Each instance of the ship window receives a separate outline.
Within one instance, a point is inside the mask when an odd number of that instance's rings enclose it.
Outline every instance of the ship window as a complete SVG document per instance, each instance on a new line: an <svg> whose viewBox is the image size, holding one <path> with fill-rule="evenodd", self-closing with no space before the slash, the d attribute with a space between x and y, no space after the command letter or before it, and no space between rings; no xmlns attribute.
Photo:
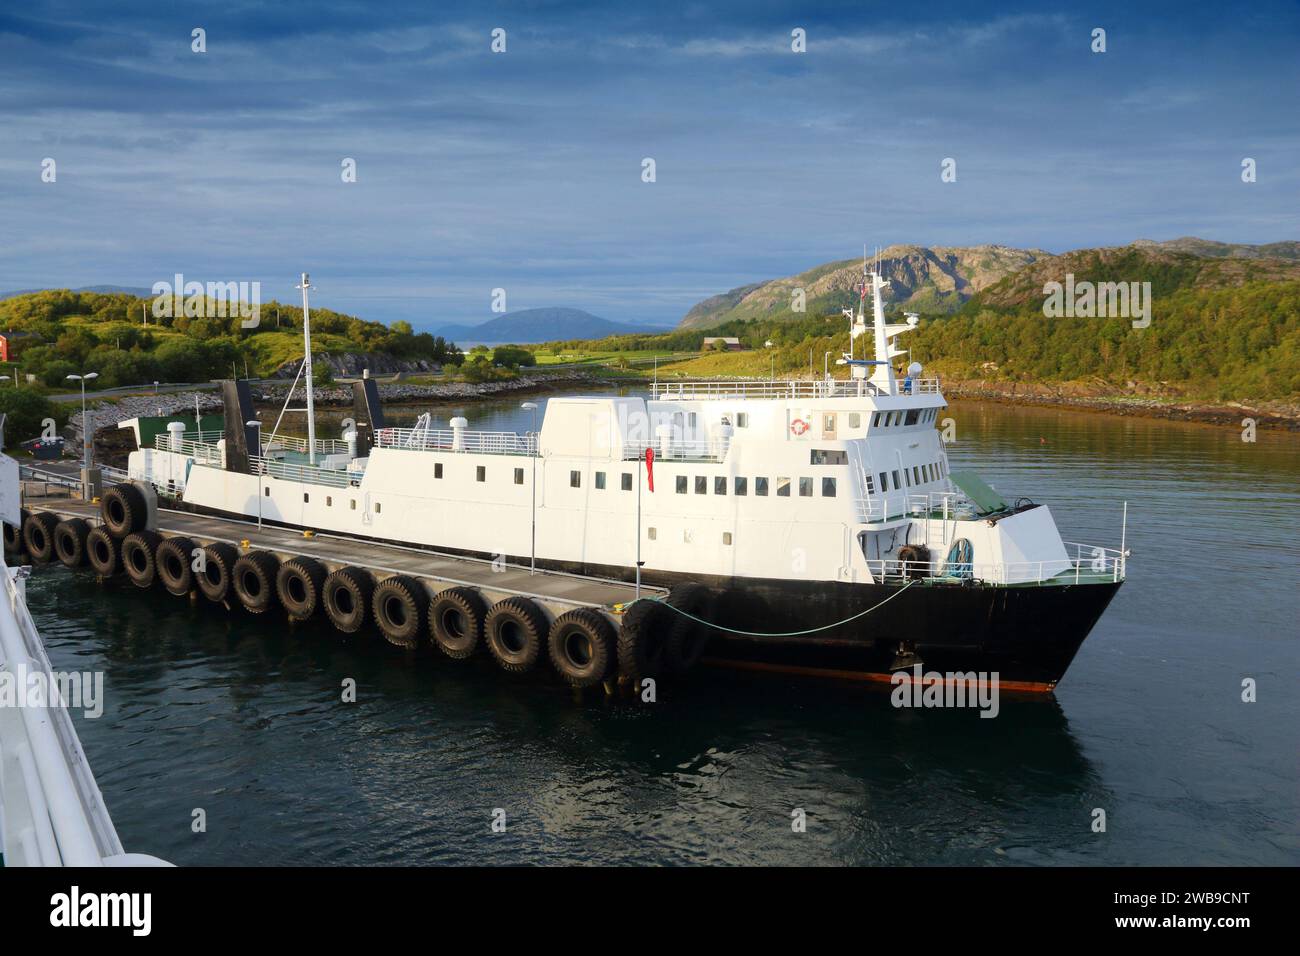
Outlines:
<svg viewBox="0 0 1300 956"><path fill-rule="evenodd" d="M911 487L912 483L912 476L910 472L905 466L902 471L903 476L908 487Z"/></svg>
<svg viewBox="0 0 1300 956"><path fill-rule="evenodd" d="M790 497L790 489L791 479L787 477L777 477L776 482L777 486L776 495L782 497Z"/></svg>
<svg viewBox="0 0 1300 956"><path fill-rule="evenodd" d="M571 488L581 488L581 472L576 470L571 470L570 475L570 484Z"/></svg>
<svg viewBox="0 0 1300 956"><path fill-rule="evenodd" d="M647 536L649 540L657 540L657 529L654 527L649 527Z"/></svg>
<svg viewBox="0 0 1300 956"><path fill-rule="evenodd" d="M825 413L823 417L823 434L827 437L834 437L836 430L836 415L833 413Z"/></svg>
<svg viewBox="0 0 1300 956"><path fill-rule="evenodd" d="M882 493L888 491L888 487L887 473L883 472L879 474L880 489Z"/></svg>
<svg viewBox="0 0 1300 956"><path fill-rule="evenodd" d="M875 494L874 482L873 478L869 475L865 475L865 486L867 494Z"/></svg>
<svg viewBox="0 0 1300 956"><path fill-rule="evenodd" d="M874 428L880 426L881 416L880 412L874 412L872 419L872 427Z"/></svg>
<svg viewBox="0 0 1300 956"><path fill-rule="evenodd" d="M621 489L624 491L631 491L633 487L633 476L629 471L621 474Z"/></svg>
<svg viewBox="0 0 1300 956"><path fill-rule="evenodd" d="M742 428L748 427L748 413L736 413L736 423L737 427Z"/></svg>
<svg viewBox="0 0 1300 956"><path fill-rule="evenodd" d="M857 429L861 427L861 417L860 413L850 413L848 416L848 427L851 429Z"/></svg>
<svg viewBox="0 0 1300 956"><path fill-rule="evenodd" d="M476 467L476 481L481 482L485 482L486 472L486 467L481 465Z"/></svg>
<svg viewBox="0 0 1300 956"><path fill-rule="evenodd" d="M915 409L909 409L906 413L905 425L913 425L917 423L919 418L919 410Z"/></svg>
<svg viewBox="0 0 1300 956"><path fill-rule="evenodd" d="M728 546L732 544L732 532L723 532L722 541L725 546Z"/></svg>
<svg viewBox="0 0 1300 956"><path fill-rule="evenodd" d="M812 449L810 452L810 464L815 465L845 465L848 463L847 452L843 450L830 450Z"/></svg>
<svg viewBox="0 0 1300 956"><path fill-rule="evenodd" d="M303 496L303 502L305 503L309 503L309 493L304 493Z"/></svg>
<svg viewBox="0 0 1300 956"><path fill-rule="evenodd" d="M434 468L434 479L443 479L443 463L435 463Z"/></svg>
<svg viewBox="0 0 1300 956"><path fill-rule="evenodd" d="M809 497L813 495L813 478L801 477L799 480L799 495L805 497Z"/></svg>
<svg viewBox="0 0 1300 956"><path fill-rule="evenodd" d="M694 483L694 493L698 495L707 494L707 478L704 476L696 476Z"/></svg>
<svg viewBox="0 0 1300 956"><path fill-rule="evenodd" d="M375 510L376 514L381 513L381 504L377 502L375 505Z"/></svg>
<svg viewBox="0 0 1300 956"><path fill-rule="evenodd" d="M727 491L727 480L725 476L721 477L715 477L714 482L714 495L726 495Z"/></svg>
<svg viewBox="0 0 1300 956"><path fill-rule="evenodd" d="M895 490L899 490L902 486L902 481L898 470L894 470L891 472L892 476L892 486Z"/></svg>
<svg viewBox="0 0 1300 956"><path fill-rule="evenodd" d="M355 499L351 499L350 504L350 510L356 510L356 501Z"/></svg>
<svg viewBox="0 0 1300 956"><path fill-rule="evenodd" d="M521 468L514 468L514 483L517 485L522 485L524 477L524 470Z"/></svg>
<svg viewBox="0 0 1300 956"><path fill-rule="evenodd" d="M680 475L676 477L676 493L681 494L686 494L688 490L688 476Z"/></svg>
<svg viewBox="0 0 1300 956"><path fill-rule="evenodd" d="M594 487L598 490L603 490L606 486L606 477L604 471L596 471L594 475Z"/></svg>
<svg viewBox="0 0 1300 956"><path fill-rule="evenodd" d="M269 485L264 488L264 496L269 497L271 493L271 489Z"/></svg>
<svg viewBox="0 0 1300 956"><path fill-rule="evenodd" d="M332 507L332 496L327 496L326 499L326 503L327 507Z"/></svg>
<svg viewBox="0 0 1300 956"><path fill-rule="evenodd" d="M822 497L836 497L836 479L833 477L822 477Z"/></svg>
<svg viewBox="0 0 1300 956"><path fill-rule="evenodd" d="M735 477L734 482L734 494L738 496L743 496L747 495L747 479L743 477Z"/></svg>
<svg viewBox="0 0 1300 956"><path fill-rule="evenodd" d="M697 413L692 412L688 414L688 427L693 435L697 427Z"/></svg>
<svg viewBox="0 0 1300 956"><path fill-rule="evenodd" d="M912 470L915 485L921 483L920 471L919 466L913 466Z"/></svg>
<svg viewBox="0 0 1300 956"><path fill-rule="evenodd" d="M769 479L765 477L755 477L755 496L768 496Z"/></svg>

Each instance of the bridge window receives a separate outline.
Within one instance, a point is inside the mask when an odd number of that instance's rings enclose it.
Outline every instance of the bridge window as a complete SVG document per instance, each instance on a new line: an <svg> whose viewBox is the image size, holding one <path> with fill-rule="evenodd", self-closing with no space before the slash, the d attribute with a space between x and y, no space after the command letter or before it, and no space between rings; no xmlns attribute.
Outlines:
<svg viewBox="0 0 1300 956"><path fill-rule="evenodd" d="M809 477L801 477L799 480L799 495L803 497L811 497L813 494L813 479Z"/></svg>
<svg viewBox="0 0 1300 956"><path fill-rule="evenodd" d="M633 487L633 476L629 471L621 474L621 489L624 491L631 491Z"/></svg>
<svg viewBox="0 0 1300 956"><path fill-rule="evenodd" d="M902 481L900 477L900 472L897 470L892 470L891 474L893 479L892 486L895 490L900 490L902 486Z"/></svg>
<svg viewBox="0 0 1300 956"><path fill-rule="evenodd" d="M434 479L443 479L443 463L435 463L434 468Z"/></svg>
<svg viewBox="0 0 1300 956"><path fill-rule="evenodd" d="M603 490L606 486L606 477L604 471L596 471L594 475L594 487L598 490Z"/></svg>
<svg viewBox="0 0 1300 956"><path fill-rule="evenodd" d="M486 470L485 466L479 465L481 466L476 466L476 482L485 482Z"/></svg>
<svg viewBox="0 0 1300 956"><path fill-rule="evenodd" d="M769 479L765 477L755 477L755 496L768 496Z"/></svg>
<svg viewBox="0 0 1300 956"><path fill-rule="evenodd" d="M715 477L714 482L714 495L726 495L727 491L727 480L725 476L721 477Z"/></svg>
<svg viewBox="0 0 1300 956"><path fill-rule="evenodd" d="M514 468L514 483L517 485L522 485L524 477L524 470L521 468Z"/></svg>
<svg viewBox="0 0 1300 956"><path fill-rule="evenodd" d="M271 493L271 489L269 485L264 488L264 496L269 497Z"/></svg>
<svg viewBox="0 0 1300 956"><path fill-rule="evenodd" d="M736 426L739 428L748 428L748 413L741 412L736 414Z"/></svg>
<svg viewBox="0 0 1300 956"><path fill-rule="evenodd" d="M887 473L881 472L879 475L880 490L883 493L888 491L888 487Z"/></svg>
<svg viewBox="0 0 1300 956"><path fill-rule="evenodd" d="M747 479L743 477L735 477L734 482L734 494L738 496L747 496Z"/></svg>
<svg viewBox="0 0 1300 956"><path fill-rule="evenodd" d="M787 477L777 477L776 482L777 486L776 495L780 497L790 497L790 491L791 479Z"/></svg>
<svg viewBox="0 0 1300 956"><path fill-rule="evenodd" d="M815 465L845 465L848 463L847 452L844 450L830 450L812 449L810 452L810 464Z"/></svg>
<svg viewBox="0 0 1300 956"><path fill-rule="evenodd" d="M570 484L571 488L577 488L581 487L581 472L576 470L571 470L570 475Z"/></svg>
<svg viewBox="0 0 1300 956"><path fill-rule="evenodd" d="M912 470L913 472L914 484L921 484L920 470L919 466L913 466Z"/></svg>
<svg viewBox="0 0 1300 956"><path fill-rule="evenodd" d="M910 409L906 411L905 425L913 425L917 423L919 419L919 410L915 409Z"/></svg>
<svg viewBox="0 0 1300 956"><path fill-rule="evenodd" d="M377 502L376 501L375 508L375 512L376 514L381 513L381 504Z"/></svg>
<svg viewBox="0 0 1300 956"><path fill-rule="evenodd" d="M698 495L707 494L707 478L704 476L696 476L694 483L694 493Z"/></svg>
<svg viewBox="0 0 1300 956"><path fill-rule="evenodd" d="M303 499L304 503L309 503L309 496L308 492L303 494Z"/></svg>
<svg viewBox="0 0 1300 956"><path fill-rule="evenodd" d="M861 427L861 417L860 413L849 413L848 418L848 427L851 429L857 429Z"/></svg>
<svg viewBox="0 0 1300 956"><path fill-rule="evenodd" d="M836 479L833 477L822 477L822 497L836 497Z"/></svg>
<svg viewBox="0 0 1300 956"><path fill-rule="evenodd" d="M327 507L331 507L332 505L332 496L327 496L326 499L326 503Z"/></svg>
<svg viewBox="0 0 1300 956"><path fill-rule="evenodd" d="M881 420L881 414L882 413L878 412L873 413L871 425L874 428L879 427Z"/></svg>
<svg viewBox="0 0 1300 956"><path fill-rule="evenodd" d="M688 476L680 475L676 477L676 494L686 494L688 490Z"/></svg>

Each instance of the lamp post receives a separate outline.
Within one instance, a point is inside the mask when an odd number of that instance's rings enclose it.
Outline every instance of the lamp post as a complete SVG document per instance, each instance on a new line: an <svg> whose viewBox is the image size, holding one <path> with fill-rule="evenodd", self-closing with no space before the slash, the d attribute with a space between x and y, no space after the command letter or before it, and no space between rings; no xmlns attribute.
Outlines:
<svg viewBox="0 0 1300 956"><path fill-rule="evenodd" d="M258 524L258 529L261 530L263 525L262 508L263 489L262 476L262 468L261 423L258 419L245 422L246 426L254 428L256 432L256 440L257 460L255 464L258 476L258 490L257 494L258 506L257 512Z"/></svg>
<svg viewBox="0 0 1300 956"><path fill-rule="evenodd" d="M91 464L90 427L87 419L86 400L86 382L98 378L98 373L91 372L80 375L70 374L65 377L69 380L79 381L81 385L81 392L83 443L83 468L89 468Z"/></svg>
<svg viewBox="0 0 1300 956"><path fill-rule="evenodd" d="M536 556L536 461L541 449L536 424L538 405L533 402L526 402L521 405L522 409L528 410L532 413L533 439L536 446L533 450L531 472L531 539L530 562L530 574L535 574L536 566L535 562Z"/></svg>

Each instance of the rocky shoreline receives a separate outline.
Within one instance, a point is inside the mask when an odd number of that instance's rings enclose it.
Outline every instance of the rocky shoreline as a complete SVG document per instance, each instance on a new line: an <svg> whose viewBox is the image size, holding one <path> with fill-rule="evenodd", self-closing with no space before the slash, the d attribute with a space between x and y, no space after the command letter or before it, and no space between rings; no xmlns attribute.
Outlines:
<svg viewBox="0 0 1300 956"><path fill-rule="evenodd" d="M1258 426L1295 431L1300 430L1300 405L1283 402L1211 402L1135 391L1131 394L1117 395L1070 387L980 380L969 381L942 379L943 393L949 398L1062 408L1118 415L1203 423L1241 428L1244 418L1253 418Z"/></svg>

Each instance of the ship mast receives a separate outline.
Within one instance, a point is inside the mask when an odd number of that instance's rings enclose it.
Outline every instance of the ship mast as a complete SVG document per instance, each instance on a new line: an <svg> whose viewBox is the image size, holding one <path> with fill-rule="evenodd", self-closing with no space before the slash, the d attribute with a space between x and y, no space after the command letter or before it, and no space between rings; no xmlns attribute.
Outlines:
<svg viewBox="0 0 1300 956"><path fill-rule="evenodd" d="M301 273L301 284L295 287L302 290L303 314L304 360L303 370L305 374L306 396L306 407L309 463L314 466L316 462L314 408L314 396L308 291L311 287L309 283L309 274Z"/></svg>

